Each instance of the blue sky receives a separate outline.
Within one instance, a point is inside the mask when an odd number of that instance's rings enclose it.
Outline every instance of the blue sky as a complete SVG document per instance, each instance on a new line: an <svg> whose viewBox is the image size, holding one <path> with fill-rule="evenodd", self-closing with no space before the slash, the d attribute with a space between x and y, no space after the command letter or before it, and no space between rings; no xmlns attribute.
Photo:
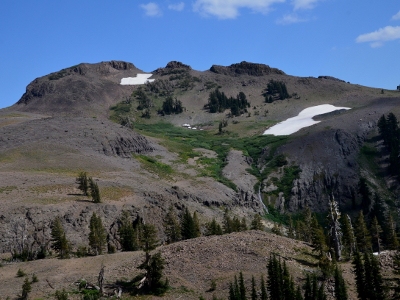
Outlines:
<svg viewBox="0 0 400 300"><path fill-rule="evenodd" d="M1 0L0 5L0 56L1 60L0 77L0 108L14 104L23 94L27 85L37 77L83 62L93 63L110 60L123 60L131 62L144 71L149 72L164 66L171 60L177 60L190 65L197 70L207 70L213 64L228 65L242 61L262 63L278 68L291 75L306 76L330 75L357 84L394 90L400 83L400 5L398 0L373 1L357 0L348 1L342 0L196 0L189 1L169 0L150 1L130 0L75 0L65 1L43 0Z"/></svg>

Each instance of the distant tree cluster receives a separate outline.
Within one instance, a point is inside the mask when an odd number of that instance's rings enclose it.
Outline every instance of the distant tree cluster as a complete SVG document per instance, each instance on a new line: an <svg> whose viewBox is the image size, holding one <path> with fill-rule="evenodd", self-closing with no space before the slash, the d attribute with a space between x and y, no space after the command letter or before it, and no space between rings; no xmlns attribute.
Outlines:
<svg viewBox="0 0 400 300"><path fill-rule="evenodd" d="M398 124L398 121L396 117L393 113L389 113L388 116L382 115L378 121L378 127L380 134L389 153L389 170L392 175L397 176L398 180L400 180L400 132Z"/></svg>
<svg viewBox="0 0 400 300"><path fill-rule="evenodd" d="M271 79L267 85L267 87L264 91L263 95L266 103L271 103L277 100L283 100L287 98L291 98L287 90L286 85L284 82L280 81L276 81Z"/></svg>
<svg viewBox="0 0 400 300"><path fill-rule="evenodd" d="M179 114L183 112L183 109L182 102L176 98L174 99L170 96L168 96L165 100L162 105L162 109L158 112L162 115Z"/></svg>
<svg viewBox="0 0 400 300"><path fill-rule="evenodd" d="M224 112L227 109L231 109L231 116L238 116L243 113L247 112L247 108L251 106L247 99L245 94L242 92L239 93L236 98L232 97L228 98L223 91L222 93L218 88L211 92L210 91L208 102L204 107L209 110L210 113Z"/></svg>
<svg viewBox="0 0 400 300"><path fill-rule="evenodd" d="M76 177L76 182L78 185L78 189L82 191L83 196L88 196L90 191L90 196L92 197L92 201L95 203L100 203L101 201L100 193L98 185L93 179L92 177L88 177L86 172L80 172L77 178Z"/></svg>

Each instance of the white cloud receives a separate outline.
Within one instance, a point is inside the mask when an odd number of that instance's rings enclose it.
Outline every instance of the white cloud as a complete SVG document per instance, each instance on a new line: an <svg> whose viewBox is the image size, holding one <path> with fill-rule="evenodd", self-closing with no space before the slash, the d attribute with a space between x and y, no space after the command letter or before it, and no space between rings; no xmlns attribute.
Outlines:
<svg viewBox="0 0 400 300"><path fill-rule="evenodd" d="M221 19L232 19L238 17L240 8L247 8L257 12L265 13L269 11L271 5L275 3L282 3L287 0L196 0L196 1L193 7L194 11L198 12L203 15L213 15Z"/></svg>
<svg viewBox="0 0 400 300"><path fill-rule="evenodd" d="M143 4L139 6L143 9L144 9L146 16L150 16L153 17L162 15L162 12L158 5L155 3L151 2L147 4Z"/></svg>
<svg viewBox="0 0 400 300"><path fill-rule="evenodd" d="M306 20L299 17L295 14L285 14L281 19L277 20L276 24L285 25L302 22L305 22Z"/></svg>
<svg viewBox="0 0 400 300"><path fill-rule="evenodd" d="M373 32L360 35L356 38L356 42L360 43L365 42L370 42L371 47L375 48L378 47L382 46L384 42L393 40L400 39L400 26L393 27L391 26L387 26L383 28L381 28Z"/></svg>
<svg viewBox="0 0 400 300"><path fill-rule="evenodd" d="M400 11L392 17L392 20L400 20Z"/></svg>
<svg viewBox="0 0 400 300"><path fill-rule="evenodd" d="M315 4L320 0L293 0L292 3L294 7L294 10L303 9L310 9L314 8Z"/></svg>
<svg viewBox="0 0 400 300"><path fill-rule="evenodd" d="M174 10L177 11L181 11L183 10L185 5L184 2L179 2L181 3L172 4L168 5L168 9Z"/></svg>

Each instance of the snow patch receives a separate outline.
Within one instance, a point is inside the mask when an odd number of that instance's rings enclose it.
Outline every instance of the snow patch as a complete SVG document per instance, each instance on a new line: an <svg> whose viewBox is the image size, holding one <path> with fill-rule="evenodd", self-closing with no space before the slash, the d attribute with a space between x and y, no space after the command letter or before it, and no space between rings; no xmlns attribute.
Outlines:
<svg viewBox="0 0 400 300"><path fill-rule="evenodd" d="M271 134L276 136L285 135L289 135L296 132L305 127L308 127L315 124L319 123L321 121L316 121L312 119L315 116L327 113L338 110L343 110L343 109L347 110L352 109L347 107L336 107L332 105L328 104L323 104L321 105L315 106L307 108L301 111L298 116L290 118L271 127L265 131L264 131L263 135Z"/></svg>
<svg viewBox="0 0 400 300"><path fill-rule="evenodd" d="M148 82L152 82L156 79L148 79L154 74L137 74L136 77L132 77L122 78L120 84L123 85L140 85L144 84Z"/></svg>

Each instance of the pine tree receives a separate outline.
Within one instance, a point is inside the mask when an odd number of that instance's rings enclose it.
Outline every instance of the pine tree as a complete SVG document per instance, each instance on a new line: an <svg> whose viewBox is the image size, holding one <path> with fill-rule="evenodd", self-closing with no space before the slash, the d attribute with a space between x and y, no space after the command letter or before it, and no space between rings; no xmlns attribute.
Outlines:
<svg viewBox="0 0 400 300"><path fill-rule="evenodd" d="M334 287L335 299L338 300L348 300L347 290L345 282L343 278L341 270L339 270L338 266L336 266L334 276L335 285Z"/></svg>
<svg viewBox="0 0 400 300"><path fill-rule="evenodd" d="M122 251L135 251L139 248L137 236L133 227L132 221L130 216L128 212L123 210L120 220L121 225L119 229L120 243L121 243Z"/></svg>
<svg viewBox="0 0 400 300"><path fill-rule="evenodd" d="M201 235L200 224L197 214L196 210L193 214L194 231L194 236L193 236L194 238L202 236Z"/></svg>
<svg viewBox="0 0 400 300"><path fill-rule="evenodd" d="M192 216L187 208L186 208L183 214L181 221L181 231L182 239L184 240L194 238L196 237L196 226Z"/></svg>
<svg viewBox="0 0 400 300"><path fill-rule="evenodd" d="M142 235L140 243L142 248L145 253L145 260L143 264L141 265L144 265L144 268L147 268L148 265L150 260L150 252L155 249L158 245L157 231L154 225L150 224L144 224L142 227Z"/></svg>
<svg viewBox="0 0 400 300"><path fill-rule="evenodd" d="M177 217L174 209L172 205L171 205L166 216L164 223L165 233L167 237L167 242L169 243L173 243L179 241L181 238L181 229L179 221Z"/></svg>
<svg viewBox="0 0 400 300"><path fill-rule="evenodd" d="M376 247L378 254L380 254L381 248L381 238L380 238L382 231L381 227L378 222L377 217L375 216L372 221L371 226L371 236Z"/></svg>
<svg viewBox="0 0 400 300"><path fill-rule="evenodd" d="M27 300L30 292L31 292L32 288L31 286L31 282L29 280L26 276L24 282L22 286L22 290L20 299L23 300Z"/></svg>
<svg viewBox="0 0 400 300"><path fill-rule="evenodd" d="M205 235L207 236L216 235L221 235L223 234L222 227L216 221L214 217L212 220L212 221L206 224L206 231Z"/></svg>
<svg viewBox="0 0 400 300"><path fill-rule="evenodd" d="M342 238L344 249L349 258L351 258L353 254L356 249L356 239L354 234L354 230L349 215L346 214L344 218L342 218L343 225L342 227L342 231L343 235Z"/></svg>
<svg viewBox="0 0 400 300"><path fill-rule="evenodd" d="M101 203L101 200L99 188L96 182L90 177L88 180L90 191L91 196L94 203Z"/></svg>
<svg viewBox="0 0 400 300"><path fill-rule="evenodd" d="M320 259L325 256L325 253L328 249L326 242L325 233L324 235L323 229L319 223L315 215L315 214L312 215L311 228L311 234L312 232L311 239L313 251L317 253L320 258Z"/></svg>
<svg viewBox="0 0 400 300"><path fill-rule="evenodd" d="M242 300L246 300L246 290L244 282L243 274L241 271L239 274L239 292L240 298L238 299Z"/></svg>
<svg viewBox="0 0 400 300"><path fill-rule="evenodd" d="M361 300L365 300L367 299L366 290L365 288L367 284L365 278L365 271L363 262L361 256L360 252L356 252L354 256L353 262L353 266L355 275L356 286L358 297Z"/></svg>
<svg viewBox="0 0 400 300"><path fill-rule="evenodd" d="M89 190L87 174L86 172L80 172L77 178L76 177L76 182L78 185L78 189L81 190L84 196L88 196L88 188Z"/></svg>
<svg viewBox="0 0 400 300"><path fill-rule="evenodd" d="M367 180L363 177L361 177L358 184L359 193L361 194L361 206L364 212L364 213L368 213L371 207L371 199L370 192L369 188L367 184Z"/></svg>
<svg viewBox="0 0 400 300"><path fill-rule="evenodd" d="M397 250L399 247L399 241L397 237L396 226L391 213L388 216L387 222L385 228L386 226L387 238L387 244L389 249L393 250Z"/></svg>
<svg viewBox="0 0 400 300"><path fill-rule="evenodd" d="M354 231L356 239L357 247L358 251L365 253L366 252L370 252L372 247L371 242L371 238L365 222L364 220L364 216L362 211L361 210L356 220L354 227Z"/></svg>
<svg viewBox="0 0 400 300"><path fill-rule="evenodd" d="M60 219L58 216L54 221L52 226L51 235L51 248L56 251L61 259L70 257L69 256L70 250L70 244L66 237L66 235Z"/></svg>
<svg viewBox="0 0 400 300"><path fill-rule="evenodd" d="M102 223L100 216L97 216L95 212L94 211L90 220L89 229L90 229L89 236L89 245L94 253L95 255L102 254L105 247L107 243L107 235Z"/></svg>
<svg viewBox="0 0 400 300"><path fill-rule="evenodd" d="M162 282L162 276L165 264L165 262L162 257L160 251L150 257L148 263L144 263L138 268L144 269L146 272L145 276L144 289L149 293L157 295L161 295L167 290L168 286L168 281Z"/></svg>
<svg viewBox="0 0 400 300"><path fill-rule="evenodd" d="M292 218L289 214L288 234L288 237L294 239L296 237L295 230Z"/></svg>
<svg viewBox="0 0 400 300"><path fill-rule="evenodd" d="M249 227L253 230L263 230L264 227L262 223L262 219L260 215L259 214L255 214L253 219L251 223L251 227Z"/></svg>
<svg viewBox="0 0 400 300"><path fill-rule="evenodd" d="M251 283L252 285L251 292L252 290L251 295L251 300L256 300L258 299L257 295L256 284L254 276L252 276L252 283Z"/></svg>
<svg viewBox="0 0 400 300"><path fill-rule="evenodd" d="M244 231L248 230L247 223L245 217L243 217L240 223L240 230L238 231Z"/></svg>
<svg viewBox="0 0 400 300"><path fill-rule="evenodd" d="M381 268L378 260L374 255L370 255L371 264L372 276L372 283L373 281L375 299L378 300L385 300L386 298L386 293L383 280L381 273Z"/></svg>
<svg viewBox="0 0 400 300"><path fill-rule="evenodd" d="M268 300L268 296L265 284L264 276L262 274L261 276L261 280L260 278L261 284L260 282L261 288L261 299L259 300Z"/></svg>

